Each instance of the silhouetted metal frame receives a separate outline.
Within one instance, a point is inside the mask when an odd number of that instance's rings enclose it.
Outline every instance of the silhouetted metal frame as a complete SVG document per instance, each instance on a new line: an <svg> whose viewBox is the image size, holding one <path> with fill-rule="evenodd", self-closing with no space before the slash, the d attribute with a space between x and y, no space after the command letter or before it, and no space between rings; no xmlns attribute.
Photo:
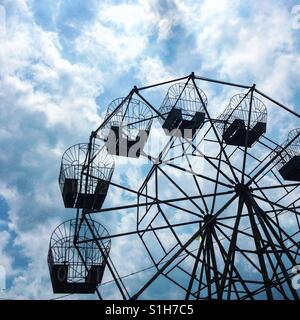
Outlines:
<svg viewBox="0 0 300 320"><path fill-rule="evenodd" d="M193 202L193 199L201 198L205 207L205 197L214 197L213 205L217 196L233 194L234 190L226 192L217 192L217 186L222 185L233 189L232 185L219 182L220 169L222 162L226 163L230 169L235 181L226 176L230 183L240 183L236 173L241 173L242 184L246 176L250 180L245 184L248 188L253 183L257 185L253 189L262 192L262 197L250 194L239 200L240 204L238 208L236 224L233 228L233 235L230 240L230 247L228 251L223 247L214 229L209 227L234 200L239 197L236 193L215 213L213 217L200 228L186 243L182 244L178 238L179 248L164 265L160 268L153 258L150 251L148 252L156 266L157 271L134 295L130 296L111 260L107 263L109 270L112 275L123 298L136 299L147 289L150 284L163 274L174 282L168 275L167 269L182 253L187 252L195 258L195 263L191 273L188 288L183 288L186 292L186 300L191 296L198 298L203 284L201 278L205 272L209 279L211 270L214 274L214 278L207 285L209 293L207 298L212 298L215 294L221 299L226 291L228 299L232 295L232 285L237 297L243 299L248 298L253 299L255 295L262 291L266 292L269 299L273 298L270 288L275 285L268 277L261 253L263 241L257 227L253 216L258 217L266 236L272 242L271 231L292 261L291 251L285 246L282 234L285 230L275 233L273 225L280 230L280 226L261 211L254 199L255 197L269 203L276 215L288 211L300 214L296 209L283 206L278 203L270 201L262 191L273 188L299 187L299 184L284 184L280 182L278 186L259 187L256 182L256 178L271 170L266 171L272 164L274 159L270 160L260 168L267 158L260 161L254 170L259 169L251 178L246 172L246 160L249 155L247 144L244 150L244 154L242 170L233 167L230 161L230 156L226 153L226 148L215 127L216 120L211 118L199 92L195 80L200 80L217 84L231 86L249 90L245 96L251 94L249 118L250 122L253 92L255 92L279 107L299 118L299 114L271 98L253 86L248 86L196 76L192 73L188 76L140 88L134 87L127 96L120 104L90 136L89 149L82 171L81 179L89 179L89 166L93 159L91 155L92 145L98 136L98 132L106 125L111 118L122 106L124 102L135 94L155 113L153 119L158 117L165 118L138 92L151 88L182 80L192 81L202 103L210 128L215 133L216 141L220 147L220 155L214 159L204 156L205 160L215 167L218 173L215 180L200 174L197 176L215 183L215 193L208 195L202 193L196 180L194 172L190 172L194 177L200 196L185 195L185 197L165 200L159 200L156 187L156 197L152 197L141 192L142 188L147 184L151 176L159 170L165 175L172 184L183 191L176 183L160 166L163 152L159 155L159 162L155 161L139 191L136 191L110 181L111 185L136 194L140 197L146 197L149 201L110 208L106 207L96 211L90 212L83 210L77 209L77 231L80 227L83 218L89 226L86 215L101 212L156 205L165 204L181 210L190 211L175 205L177 201L187 200ZM244 232L238 229L239 220L242 215L242 206L246 204L254 236L260 264L260 268L265 284L255 292L251 292L247 286L247 281L243 281L234 264L234 253L239 250L236 241L237 232ZM285 295L281 282L291 279L274 244L272 243L275 256L278 262L276 266L272 264L272 271L276 271L280 266L281 272L274 272L277 283L280 287L281 293ZM112 235L110 238L125 236L136 234L141 235L147 232L154 232L161 229L169 228L176 238L174 228L188 224L199 223L199 219L188 223L169 224L166 226L139 230L137 224L137 230ZM216 268L213 246L213 241L218 245L225 264L225 271L221 275ZM198 251L195 255L187 251L189 246L201 233L205 234L200 243ZM232 283L233 272L242 285L244 292L237 291L234 281ZM200 253L205 251L204 258L212 260L215 267L200 260ZM192 292L193 281L198 281L199 288L197 292ZM103 239L94 234L94 240L98 242L99 250L101 250L100 244ZM200 279L195 276L199 264L201 262ZM298 137L296 137L280 151L282 152ZM172 164L166 164L180 170L186 170ZM214 282L216 292L211 292L211 286ZM249 122L246 137L246 143L249 137ZM291 291L295 299L299 298L292 289ZM200 212L199 217L205 212L198 206ZM194 143L189 141L190 145L196 150ZM189 158L183 147L184 157ZM150 161L154 159L144 154ZM268 252L266 257L272 262ZM217 160L217 165L213 164L213 160ZM168 151L168 143L164 149ZM170 143L175 139L171 136ZM174 267L180 267L178 262ZM215 211L212 205L211 212ZM93 233L92 227L90 226L91 233Z"/></svg>

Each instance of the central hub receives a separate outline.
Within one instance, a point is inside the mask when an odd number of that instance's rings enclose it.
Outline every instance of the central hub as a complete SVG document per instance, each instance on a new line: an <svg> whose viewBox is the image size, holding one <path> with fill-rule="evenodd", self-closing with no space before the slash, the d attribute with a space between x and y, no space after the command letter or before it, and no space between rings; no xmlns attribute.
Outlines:
<svg viewBox="0 0 300 320"><path fill-rule="evenodd" d="M238 195L241 195L248 192L251 192L251 190L248 186L244 184L239 183L235 185L235 190Z"/></svg>
<svg viewBox="0 0 300 320"><path fill-rule="evenodd" d="M205 224L210 221L211 221L210 226L211 226L215 225L216 219L215 220L214 215L210 214L206 214L203 218L203 220L204 224Z"/></svg>

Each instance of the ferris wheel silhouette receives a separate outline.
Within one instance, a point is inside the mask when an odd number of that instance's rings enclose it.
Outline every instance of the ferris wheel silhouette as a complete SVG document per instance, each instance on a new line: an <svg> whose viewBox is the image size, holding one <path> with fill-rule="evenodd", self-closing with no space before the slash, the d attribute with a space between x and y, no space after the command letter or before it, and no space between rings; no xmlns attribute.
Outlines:
<svg viewBox="0 0 300 320"><path fill-rule="evenodd" d="M148 290L155 285L159 287L162 280L177 289L176 294L179 299L224 299L228 300L267 299L299 299L299 294L292 284L293 267L299 264L300 222L300 128L293 129L280 141L275 141L276 122L268 121L269 110L277 107L291 120L299 121L299 114L258 90L255 85L248 86L191 75L139 88L134 87L126 97L116 99L109 105L103 123L91 133L89 142L75 145L66 150L62 158L59 182L65 208L73 208L77 216L55 228L50 240L48 259L49 270L54 293L75 294L96 293L101 300L107 298L102 288L105 275L114 286L115 297L121 299L158 298ZM128 261L126 251L118 261L110 256L114 249L114 241L119 238L126 238L136 234L140 242L131 249L144 251L148 266L141 269L136 261L129 262L138 266L129 274L122 273ZM145 176L139 188L126 185L125 181L114 181L115 158L131 158L130 162L144 160L147 167L143 172ZM120 212L131 209L136 215L136 227L109 235L111 225L102 226L104 212ZM119 205L112 206L107 199L111 188L134 195L136 202L125 205L119 196ZM158 127L166 142L158 146L159 152L154 154L146 150L150 140L156 142L157 135L152 139L151 132ZM226 106L214 105L219 101L224 101L234 89L239 90L233 94ZM128 284L125 278L137 276L134 287ZM161 289L164 298L172 298L170 291ZM212 86L216 87L218 98L212 97ZM134 174L134 169L128 165L128 169Z"/></svg>

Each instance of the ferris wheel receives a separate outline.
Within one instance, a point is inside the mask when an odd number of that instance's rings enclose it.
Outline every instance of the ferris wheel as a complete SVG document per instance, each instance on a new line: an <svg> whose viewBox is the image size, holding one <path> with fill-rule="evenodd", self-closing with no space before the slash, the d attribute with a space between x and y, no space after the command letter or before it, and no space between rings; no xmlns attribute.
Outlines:
<svg viewBox="0 0 300 320"><path fill-rule="evenodd" d="M59 183L65 207L75 211L74 219L65 222L55 229L50 241L48 259L49 270L54 293L69 294L86 294L97 293L99 298L136 299L217 299L234 300L273 299L299 299L299 293L293 285L294 268L300 263L300 128L289 127L299 121L300 115L257 89L255 85L248 86L197 76L193 73L185 77L143 87L134 87L127 96L115 100L109 105L103 123L92 132L88 143L83 143L70 147L62 156ZM143 162L143 180L138 187L125 179L114 179L114 171L120 158L128 160L128 169L133 178L135 174L134 162ZM120 232L106 214L117 215L121 212L135 216L135 223L122 226ZM274 118L275 111L286 123L285 129L276 130L279 121ZM132 236L136 237L136 242L127 241L126 250L122 250L122 244ZM114 284L109 292L104 289L106 283ZM130 251L137 253L136 260ZM132 276L135 282L127 281ZM125 193L131 196L121 197Z"/></svg>

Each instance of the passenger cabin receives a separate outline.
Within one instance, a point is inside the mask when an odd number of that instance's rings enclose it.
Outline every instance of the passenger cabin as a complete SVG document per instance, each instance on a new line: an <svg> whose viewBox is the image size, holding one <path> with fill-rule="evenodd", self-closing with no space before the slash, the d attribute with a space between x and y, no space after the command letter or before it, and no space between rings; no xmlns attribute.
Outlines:
<svg viewBox="0 0 300 320"><path fill-rule="evenodd" d="M111 244L109 240L98 241L97 245L90 230L85 222L76 224L76 219L72 219L63 223L55 229L51 237L50 242L48 256L48 264L53 291L54 293L87 294L95 293L98 286L102 281ZM96 221L90 220L90 226L92 226L94 233L103 237L108 237L108 232L104 227ZM78 233L78 245L74 246L74 237L76 225L79 228ZM97 247L101 245L102 251ZM88 242L79 243L84 240Z"/></svg>
<svg viewBox="0 0 300 320"><path fill-rule="evenodd" d="M300 181L300 155L296 156L294 156L279 169L279 173L280 173L284 180L293 181Z"/></svg>
<svg viewBox="0 0 300 320"><path fill-rule="evenodd" d="M70 178L66 178L63 185L63 190L62 194L65 208L83 208L91 210L96 210L101 209L103 203L106 197L108 190L109 184L107 181L100 179L97 182L96 187L94 193L89 193L85 194L83 189L81 193L79 190L79 184L78 186L79 179Z"/></svg>
<svg viewBox="0 0 300 320"><path fill-rule="evenodd" d="M198 89L200 96L193 84L177 83L170 87L159 111L164 118L165 119L160 119L161 123L166 135L170 136L181 137L189 139L193 139L196 134L204 122L205 118L204 106L207 107L207 98L202 90Z"/></svg>
<svg viewBox="0 0 300 320"><path fill-rule="evenodd" d="M187 138L192 139L200 128L204 121L205 117L205 113L201 112L196 112L190 120L184 119L181 109L172 109L168 114L166 119L162 126L164 130L166 135L170 136L183 137Z"/></svg>
<svg viewBox="0 0 300 320"><path fill-rule="evenodd" d="M277 147L270 157L275 159L277 169L284 180L291 181L300 181L300 128L290 131L286 140L281 147Z"/></svg>
<svg viewBox="0 0 300 320"><path fill-rule="evenodd" d="M105 136L107 151L109 154L114 155L135 158L139 158L144 148L149 136L152 123L152 117L153 117L151 109L143 101L133 98L118 98L109 105L106 117L109 121L107 122L106 129L107 133Z"/></svg>
<svg viewBox="0 0 300 320"><path fill-rule="evenodd" d="M108 135L106 143L107 150L109 154L114 155L135 158L139 158L141 153L143 150L148 138L149 134L149 130L138 130L138 134L133 138L123 132L122 128L116 126L112 126Z"/></svg>
<svg viewBox="0 0 300 320"><path fill-rule="evenodd" d="M245 120L240 119L236 119L224 130L223 135L224 142L229 145L238 146L244 146L252 147L252 146L266 131L266 123L262 122L257 122L254 126L254 127L249 130L248 139L247 141L247 129L245 124Z"/></svg>
<svg viewBox="0 0 300 320"><path fill-rule="evenodd" d="M251 98L250 94L247 95L239 94L232 97L228 106L220 117L218 118L217 127L221 133L224 143L228 145L244 147L252 147L266 131L267 111L265 105L257 98L253 96L252 99L252 104L250 108Z"/></svg>
<svg viewBox="0 0 300 320"><path fill-rule="evenodd" d="M64 154L62 158L59 180L63 200L66 208L80 208L90 210L97 210L101 209L107 194L114 167L114 162L112 157L108 155L105 146L93 145L91 149L91 162L89 168L89 175L83 174L82 173L83 166L87 158L88 150L88 144L79 144L69 148Z"/></svg>
<svg viewBox="0 0 300 320"><path fill-rule="evenodd" d="M58 293L63 294L61 293L84 294L91 294L95 293L96 289L101 282L103 277L105 266L92 265L88 271L87 275L84 277L83 282L69 282L68 277L70 266L67 262L63 264L56 264L52 266L50 270L50 274L53 291L53 293Z"/></svg>

